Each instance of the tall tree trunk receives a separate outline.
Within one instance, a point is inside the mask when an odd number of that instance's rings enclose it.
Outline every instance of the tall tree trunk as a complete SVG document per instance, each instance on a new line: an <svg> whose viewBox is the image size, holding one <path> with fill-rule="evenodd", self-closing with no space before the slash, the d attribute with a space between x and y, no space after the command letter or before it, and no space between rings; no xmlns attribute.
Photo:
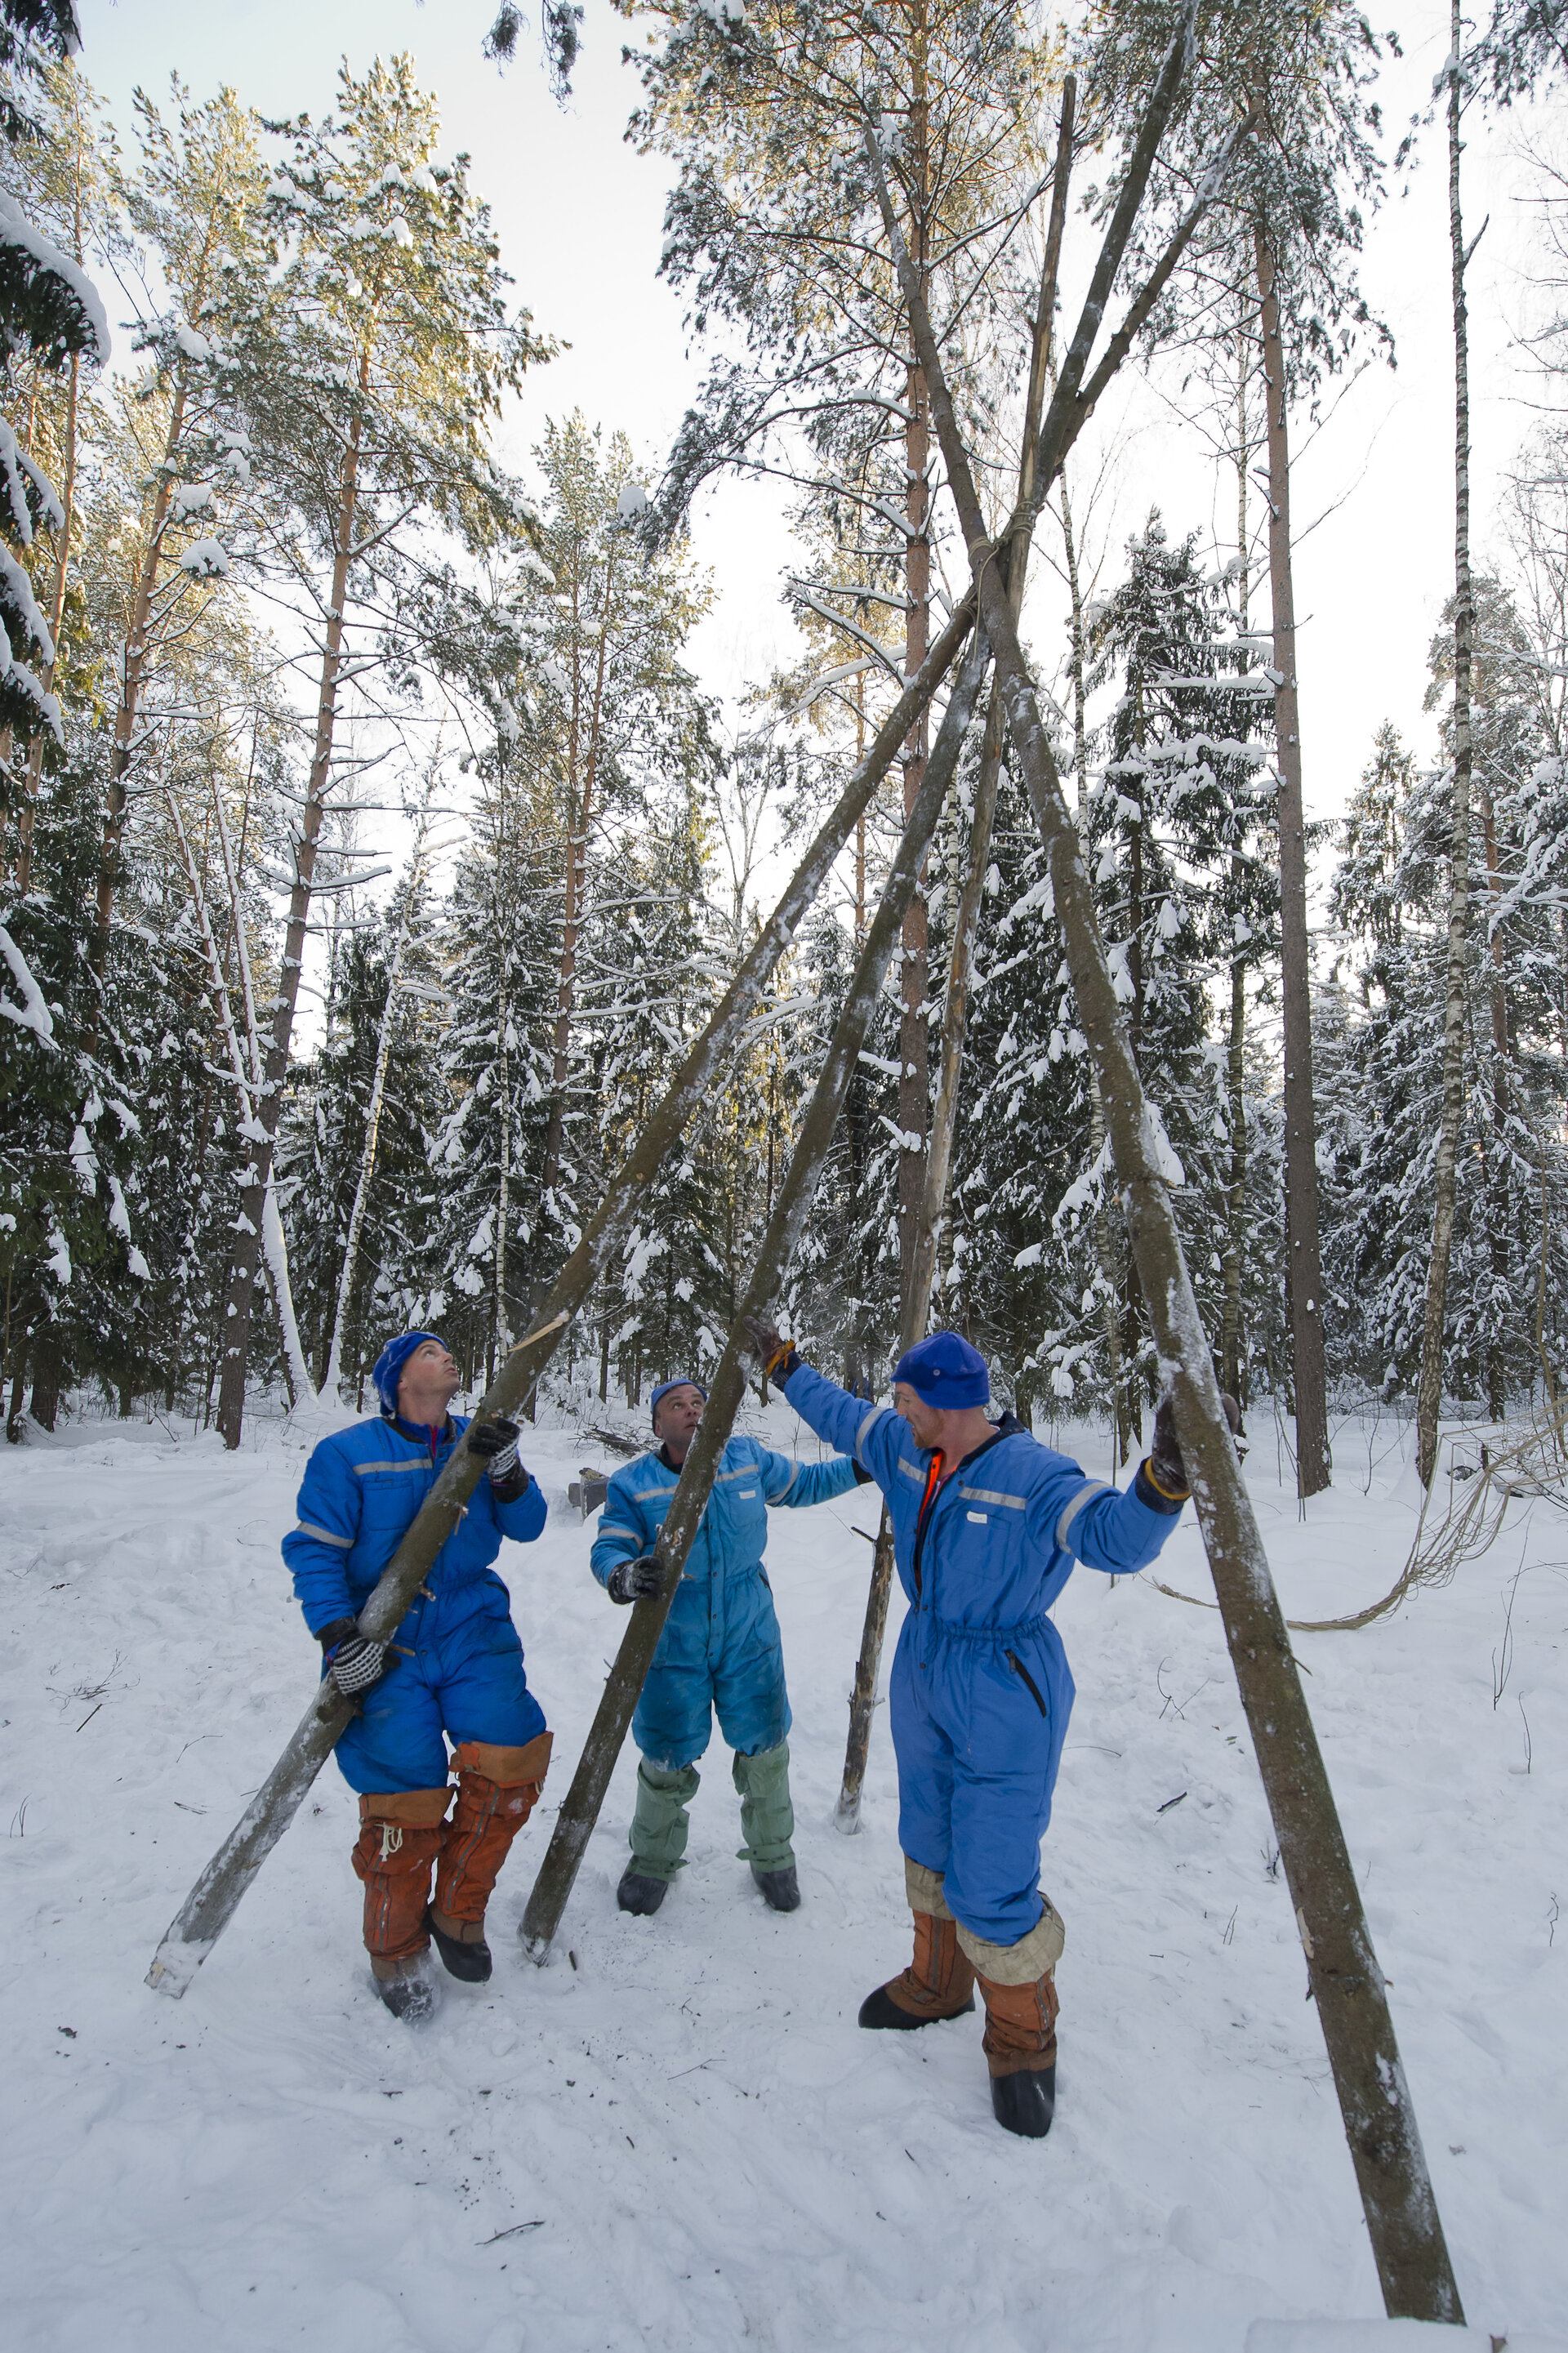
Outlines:
<svg viewBox="0 0 1568 2353"><path fill-rule="evenodd" d="M583 745L578 701L577 667L574 662L574 712L571 734L567 849L562 945L554 1029L551 1105L540 1190L547 1205L558 1180L563 1148L565 1095L570 1066L571 1029L574 1007L574 974L585 891L586 851L599 760L616 545L612 533L607 558L594 691L588 718L586 747Z"/></svg>
<svg viewBox="0 0 1568 2353"><path fill-rule="evenodd" d="M1488 1187L1494 1297L1488 1356L1489 1413L1495 1421L1506 1412L1507 1368L1499 1319L1510 1314L1509 1231L1510 1210L1510 1157L1507 1137L1510 1100L1511 1047L1502 939L1497 918L1503 890L1492 798L1483 765L1478 786L1489 905L1488 976L1491 1033L1491 1078L1493 1155Z"/></svg>
<svg viewBox="0 0 1568 2353"><path fill-rule="evenodd" d="M330 778L342 652L345 599L356 516L363 412L355 411L340 478L339 510L314 740L304 812L294 849L295 874L263 1082L258 1103L254 1156L246 1174L225 1311L218 1420L226 1448L237 1449L241 1438L257 1267L304 957L313 874ZM369 347L359 375L362 397L369 391Z"/></svg>
<svg viewBox="0 0 1568 2353"><path fill-rule="evenodd" d="M417 874L418 849L410 879L409 895L396 936L388 978L387 995L379 1030L372 1088L367 1104L360 1166L341 1271L328 1362L321 1391L330 1404L337 1401L342 1353L371 1187L374 1177L387 1073L398 1010L398 997L404 963L409 941Z"/></svg>
<svg viewBox="0 0 1568 2353"><path fill-rule="evenodd" d="M929 1095L929 1036L925 1014L928 982L929 920L922 877L904 914L900 970L899 1210L901 1297L908 1297L917 1248L925 1185ZM912 356L907 384L908 423L905 430L906 613L905 678L915 677L926 659L931 587L931 446L929 397L924 373ZM908 126L911 251L924 279L927 247L926 206L929 177L925 0L914 0L910 38L912 101ZM929 735L927 714L922 712L911 733L902 764L905 818L914 807L925 770Z"/></svg>
<svg viewBox="0 0 1568 2353"><path fill-rule="evenodd" d="M1221 1362L1223 1388L1244 1404L1242 1300L1247 1145L1245 1102L1246 985L1247 959L1237 953L1230 961L1231 997L1227 1060L1230 1173L1227 1198ZM1246 640L1250 618L1250 530L1248 506L1248 474L1251 454L1247 403L1247 346L1245 332L1238 330L1237 337L1237 517L1238 564L1238 636ZM1238 851L1231 860L1233 887L1238 904L1247 864ZM1249 658L1245 649L1238 659L1243 673L1248 668Z"/></svg>
<svg viewBox="0 0 1568 2353"><path fill-rule="evenodd" d="M1087 717L1087 634L1077 543L1065 471L1058 484L1071 609L1069 655L1073 690L1075 775L1079 836L1086 834L1089 793ZM1123 1466L1131 1451L1125 1436L1128 1417L1123 1398L1120 1271L1105 1184L1097 1187L1094 1226L1096 1253L1100 1271L1107 1383L1111 1404L1113 1446ZM1097 1167L1105 1144L1104 1111L1098 1071L1089 1063L1090 1115L1090 1164Z"/></svg>
<svg viewBox="0 0 1568 2353"><path fill-rule="evenodd" d="M1452 0L1448 121L1450 258L1455 364L1456 438L1453 800L1441 1120L1435 1171L1433 1231L1424 1315L1417 1406L1417 1466L1422 1483L1429 1487L1436 1464L1444 1374L1446 1302L1456 1204L1458 1142L1463 1118L1472 754L1470 701L1474 609L1469 546L1469 440L1465 254L1460 192L1462 26L1459 0Z"/></svg>
<svg viewBox="0 0 1568 2353"><path fill-rule="evenodd" d="M243 985L249 1060L241 1046L229 991L195 858L173 789L165 797L192 898L208 968L209 995L228 1054L237 1098L240 1134L253 1142L260 1059L237 875L216 784L214 778L215 807ZM270 1175L263 1204L262 1249L281 1335L291 1405L314 1400L315 1392L305 1366L292 1300L286 1242ZM205 1106L198 1131L205 1136L210 1124Z"/></svg>
<svg viewBox="0 0 1568 2353"><path fill-rule="evenodd" d="M1224 1270L1224 1302L1221 1361L1223 1387L1246 1406L1242 1368L1242 1283L1247 1151L1244 1080L1247 1009L1245 961L1237 956L1231 963L1231 1000L1227 1060L1228 1117L1230 1131L1230 1169L1227 1194L1227 1229Z"/></svg>
<svg viewBox="0 0 1568 2353"><path fill-rule="evenodd" d="M145 676L152 604L157 588L163 539L174 482L187 395L185 374L183 364L177 375L163 459L158 472L152 521L133 596L121 660L121 681L110 755L97 891L97 916L93 950L94 969L103 971L119 876L120 849L128 798L127 777L132 760L136 723Z"/></svg>
<svg viewBox="0 0 1568 2353"><path fill-rule="evenodd" d="M50 602L50 628L57 656L45 669L41 681L47 692L53 689L62 627L74 510L74 498L78 463L78 428L80 364L79 354L72 354L68 382L66 431L61 488L62 516ZM16 882L18 897L25 897L29 888L36 803L44 754L44 737L40 733L30 745L24 780L22 806L17 814L17 846Z"/></svg>
<svg viewBox="0 0 1568 2353"><path fill-rule="evenodd" d="M1298 1493L1303 1499L1327 1489L1332 1478L1328 1438L1310 1010L1310 972L1306 906L1306 864L1294 609L1286 374L1274 259L1261 222L1255 228L1255 259L1260 301L1270 511L1268 533L1275 689L1276 758L1281 781L1278 802L1281 902L1281 987L1283 1017L1286 1229L1295 1397Z"/></svg>

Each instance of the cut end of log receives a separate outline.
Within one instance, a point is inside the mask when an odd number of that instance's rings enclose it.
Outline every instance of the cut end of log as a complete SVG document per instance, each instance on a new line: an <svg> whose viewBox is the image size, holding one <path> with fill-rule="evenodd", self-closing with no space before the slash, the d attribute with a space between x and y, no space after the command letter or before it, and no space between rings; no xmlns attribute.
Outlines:
<svg viewBox="0 0 1568 2353"><path fill-rule="evenodd" d="M520 1939L524 1956L541 1968L548 1964L552 1954L552 1939L549 1935L530 1933L525 1921L520 1927Z"/></svg>
<svg viewBox="0 0 1568 2353"><path fill-rule="evenodd" d="M186 1942L170 1935L161 1945L144 1981L149 1988L174 1999L180 1999L187 1989L211 1947L210 1940Z"/></svg>
<svg viewBox="0 0 1568 2353"><path fill-rule="evenodd" d="M852 1798L841 1794L835 1811L834 1826L841 1835L850 1836L859 1833L861 1802L858 1793Z"/></svg>

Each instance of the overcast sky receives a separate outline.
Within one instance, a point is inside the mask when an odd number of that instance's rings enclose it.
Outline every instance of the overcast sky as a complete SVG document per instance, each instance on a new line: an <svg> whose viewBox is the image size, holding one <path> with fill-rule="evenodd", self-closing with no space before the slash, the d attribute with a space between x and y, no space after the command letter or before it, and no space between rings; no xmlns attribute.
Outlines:
<svg viewBox="0 0 1568 2353"><path fill-rule="evenodd" d="M591 0L574 97L563 111L549 97L531 30L504 76L481 53L494 0L80 0L84 69L128 129L130 92L139 82L162 96L174 70L199 99L224 81L268 115L328 109L341 56L361 70L373 56L407 49L442 102L447 148L472 153L474 183L491 204L505 260L539 327L572 347L536 376L507 426L503 456L521 468L546 417L580 406L591 420L625 429L656 470L700 375L701 353L687 349L678 301L657 276L666 178L661 160L637 156L622 136L637 84L619 56L629 28L599 0ZM1434 748L1433 723L1421 715L1427 648L1453 574L1453 412L1445 164L1440 123L1423 136L1424 163L1370 224L1363 273L1367 292L1395 334L1398 367L1375 366L1352 386L1315 440L1299 419L1295 504L1305 782L1309 809L1326 816L1342 810L1380 720L1391 716L1426 754ZM1492 542L1499 490L1529 422L1513 342L1527 300L1529 172L1517 153L1526 122L1506 116L1496 128L1477 118L1466 163L1468 223L1491 219L1471 270L1473 484L1479 554ZM710 499L695 518L698 554L716 571L720 602L696 649L704 680L726 693L791 656L793 637L776 599L790 545L771 491L738 484ZM1233 504L1169 405L1139 385L1098 425L1116 447L1116 501L1099 529L1111 549L1102 585L1116 577L1121 543L1158 501L1173 533L1226 526ZM1394 14L1406 57L1388 68L1384 95L1392 150L1447 51L1447 8L1400 6ZM1031 601L1030 634L1047 662L1054 659L1061 595L1043 577Z"/></svg>

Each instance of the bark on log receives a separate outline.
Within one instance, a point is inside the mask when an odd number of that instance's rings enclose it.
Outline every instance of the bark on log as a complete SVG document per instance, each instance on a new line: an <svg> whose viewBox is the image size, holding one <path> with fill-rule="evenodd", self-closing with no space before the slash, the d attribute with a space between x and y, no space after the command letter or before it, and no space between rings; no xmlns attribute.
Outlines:
<svg viewBox="0 0 1568 2353"><path fill-rule="evenodd" d="M1458 2324L1463 2316L1377 1960L1268 1562L1228 1428L1172 1211L1165 1172L1170 1148L1156 1110L1145 1098L1117 1002L1089 880L958 425L929 318L887 192L875 130L866 143L915 338L926 372L934 421L1008 712L1011 736L1044 842L1079 1017L1099 1073L1131 1244L1163 1369L1173 1394L1177 1427L1238 1684L1274 1824L1389 2316Z"/></svg>
<svg viewBox="0 0 1568 2353"><path fill-rule="evenodd" d="M952 695L882 897L862 949L785 1176L655 1549L667 1575L660 1596L636 1603L521 1925L522 1940L532 1959L546 1959L599 1812L713 1483L745 1386L743 1322L770 1304L787 1270L832 1142L844 1099L969 725L988 656L977 638Z"/></svg>
<svg viewBox="0 0 1568 2353"><path fill-rule="evenodd" d="M761 991L900 746L916 710L930 701L971 628L974 601L972 592L962 598L918 678L900 697L798 867L778 904L616 1178L547 1300L538 1327L510 1352L479 1409L476 1421L515 1417L533 1391L566 1324L591 1292L616 1240L718 1067L733 1049ZM317 1694L265 1784L195 1883L159 1947L146 1981L157 1989L180 1996L224 1928L349 1721L347 1704ZM390 1639L461 1514L484 1466L465 1446L456 1451L363 1610L359 1629L376 1639Z"/></svg>

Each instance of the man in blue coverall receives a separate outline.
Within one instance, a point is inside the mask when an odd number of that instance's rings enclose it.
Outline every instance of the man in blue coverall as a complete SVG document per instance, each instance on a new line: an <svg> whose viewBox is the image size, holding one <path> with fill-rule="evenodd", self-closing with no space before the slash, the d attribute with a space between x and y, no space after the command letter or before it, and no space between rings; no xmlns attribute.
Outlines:
<svg viewBox="0 0 1568 2353"><path fill-rule="evenodd" d="M1053 1971L1065 1942L1060 1918L1038 1885L1040 1852L1074 1690L1061 1640L1047 1614L1077 1560L1115 1575L1131 1574L1152 1561L1173 1527L1188 1492L1168 1398L1159 1409L1153 1449L1126 1492L1088 1478L1075 1461L1038 1443L1010 1412L990 1420L985 1361L958 1334L936 1333L909 1350L895 1367L892 1409L852 1396L805 1365L768 1322L749 1326L758 1357L810 1429L858 1461L880 1486L893 1524L897 1567L909 1604L891 1671L889 1702L900 1787L900 1831L916 1937L912 1966L866 1999L861 2027L910 2029L972 2011L977 1976L987 2009L984 2040L995 2117L1010 2130L1037 2138L1048 2131L1054 2108L1057 2002Z"/></svg>
<svg viewBox="0 0 1568 2353"><path fill-rule="evenodd" d="M809 1465L795 1463L749 1436L730 1439L633 1718L633 1734L641 1753L628 1864L616 1891L621 1910L641 1915L657 1911L684 1855L689 1826L687 1808L700 1783L695 1765L710 1742L712 1711L734 1753L732 1777L741 1799L743 1855L764 1898L774 1910L790 1913L800 1904L788 1777L790 1714L778 1624L763 1562L769 1505L804 1506L839 1496L869 1477L847 1459ZM707 1399L700 1384L679 1378L655 1387L650 1408L658 1449L621 1468L610 1481L590 1565L615 1601L623 1605L662 1590L662 1570L653 1550Z"/></svg>
<svg viewBox="0 0 1568 2353"><path fill-rule="evenodd" d="M489 1466L391 1643L371 1642L354 1621L469 1424L447 1409L461 1382L454 1360L438 1336L416 1330L390 1341L374 1368L382 1415L325 1438L313 1451L298 1497L299 1522L281 1546L309 1627L323 1647L324 1672L363 1705L337 1741L336 1758L360 1801L361 1831L352 1862L365 1888L364 1936L376 1990L394 2014L414 2021L430 2015L437 1996L426 1961L432 1935L447 1972L470 1982L489 1979L492 1959L483 1934L486 1905L510 1844L538 1799L552 1739L528 1684L507 1588L493 1568L503 1537L530 1543L545 1525L545 1500L518 1458L516 1426L498 1419L474 1432L468 1444ZM458 1792L451 1820L446 1733L453 1742Z"/></svg>

